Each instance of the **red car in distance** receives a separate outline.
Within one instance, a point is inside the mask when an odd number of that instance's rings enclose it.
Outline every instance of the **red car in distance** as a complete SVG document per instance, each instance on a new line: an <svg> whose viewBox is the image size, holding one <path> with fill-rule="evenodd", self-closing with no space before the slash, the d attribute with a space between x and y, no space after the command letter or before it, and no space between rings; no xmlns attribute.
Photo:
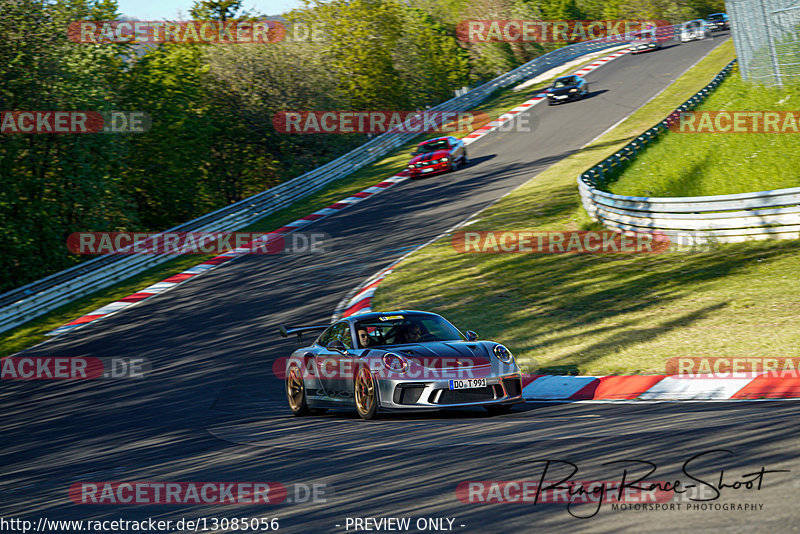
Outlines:
<svg viewBox="0 0 800 534"><path fill-rule="evenodd" d="M412 154L412 158L407 166L409 174L412 178L424 175L454 170L467 166L469 162L465 145L463 141L453 137L448 136L431 139L420 143Z"/></svg>

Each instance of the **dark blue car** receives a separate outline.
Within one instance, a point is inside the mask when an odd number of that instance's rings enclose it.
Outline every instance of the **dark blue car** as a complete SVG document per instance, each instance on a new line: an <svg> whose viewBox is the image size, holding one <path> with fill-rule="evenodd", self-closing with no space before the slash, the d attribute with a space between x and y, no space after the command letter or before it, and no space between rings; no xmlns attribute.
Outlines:
<svg viewBox="0 0 800 534"><path fill-rule="evenodd" d="M585 79L577 75L569 75L557 78L547 93L548 104L552 105L580 99L589 94L589 86Z"/></svg>

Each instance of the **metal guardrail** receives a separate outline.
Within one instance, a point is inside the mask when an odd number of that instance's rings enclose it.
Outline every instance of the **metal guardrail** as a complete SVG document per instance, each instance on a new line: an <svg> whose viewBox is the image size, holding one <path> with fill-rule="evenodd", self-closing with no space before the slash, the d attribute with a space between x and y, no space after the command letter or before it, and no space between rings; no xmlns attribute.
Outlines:
<svg viewBox="0 0 800 534"><path fill-rule="evenodd" d="M668 130L669 120L665 119L614 154L593 167L578 177L579 190L583 206L592 219L610 228L625 231L656 231L672 237L687 245L712 242L738 242L755 239L800 238L800 188L795 188L728 195L693 197L635 197L612 194L597 188L607 187L642 150ZM737 60L733 60L705 87L675 110L681 112L693 109L701 102L730 74Z"/></svg>
<svg viewBox="0 0 800 534"><path fill-rule="evenodd" d="M400 133L389 131L320 167L263 192L167 230L165 232L205 231L232 231L246 226L277 211L339 179L381 158L397 147L417 137L419 133ZM87 261L27 285L0 295L0 333L13 328L82 297L103 289L172 259L175 255L109 255ZM622 38L590 41L569 45L539 57L461 95L431 108L426 111L465 111L484 101L496 90L524 81L586 54L617 46L636 37L629 35Z"/></svg>

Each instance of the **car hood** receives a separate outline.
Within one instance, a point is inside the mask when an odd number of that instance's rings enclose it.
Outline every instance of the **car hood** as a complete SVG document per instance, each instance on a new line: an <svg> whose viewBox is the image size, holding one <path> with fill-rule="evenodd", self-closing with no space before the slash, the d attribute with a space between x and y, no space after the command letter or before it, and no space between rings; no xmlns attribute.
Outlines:
<svg viewBox="0 0 800 534"><path fill-rule="evenodd" d="M383 350L401 355L410 361L431 369L460 368L467 368L482 367L491 365L489 350L484 342L469 342L450 341L446 342L430 342L399 345Z"/></svg>
<svg viewBox="0 0 800 534"><path fill-rule="evenodd" d="M449 156L449 151L445 149L441 149L435 151L427 152L413 157L409 163L410 164L414 164L422 162L427 162L431 160L438 159Z"/></svg>

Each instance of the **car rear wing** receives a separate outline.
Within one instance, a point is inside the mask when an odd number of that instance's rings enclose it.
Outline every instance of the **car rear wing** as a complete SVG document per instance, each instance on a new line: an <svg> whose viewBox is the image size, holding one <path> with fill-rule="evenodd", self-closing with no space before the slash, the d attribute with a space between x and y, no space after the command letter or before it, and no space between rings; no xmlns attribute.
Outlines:
<svg viewBox="0 0 800 534"><path fill-rule="evenodd" d="M278 326L279 332L282 337L287 337L293 334L297 335L297 340L298 342L302 341L302 337L303 333L308 332L314 331L323 330L329 327L331 325L308 326L304 327L288 328L282 324Z"/></svg>

